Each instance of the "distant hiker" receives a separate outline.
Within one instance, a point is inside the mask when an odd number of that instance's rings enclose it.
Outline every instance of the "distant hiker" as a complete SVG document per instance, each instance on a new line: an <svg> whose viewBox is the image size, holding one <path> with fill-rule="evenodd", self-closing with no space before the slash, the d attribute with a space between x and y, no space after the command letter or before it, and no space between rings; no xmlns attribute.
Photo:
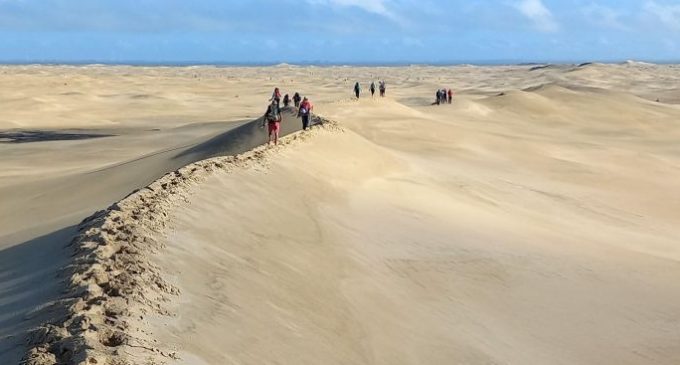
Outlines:
<svg viewBox="0 0 680 365"><path fill-rule="evenodd" d="M451 89L448 89L447 95L448 97L448 104L452 104L452 101L453 93Z"/></svg>
<svg viewBox="0 0 680 365"><path fill-rule="evenodd" d="M313 104L309 101L307 97L304 97L299 107L298 113L298 117L302 119L303 130L306 130L311 127L310 125L311 113L313 109Z"/></svg>
<svg viewBox="0 0 680 365"><path fill-rule="evenodd" d="M371 96L374 97L375 91L376 91L376 87L375 82L371 82L370 87Z"/></svg>
<svg viewBox="0 0 680 365"><path fill-rule="evenodd" d="M294 97L293 95L293 99L295 107L295 108L299 108L300 107L301 97L298 92L295 92Z"/></svg>
<svg viewBox="0 0 680 365"><path fill-rule="evenodd" d="M279 103L280 105L281 93L278 87L276 88L275 88L273 92L272 97L270 100L271 101L276 101L278 105Z"/></svg>
<svg viewBox="0 0 680 365"><path fill-rule="evenodd" d="M379 87L380 95L381 97L385 97L386 89L386 85L384 80L383 80L379 82Z"/></svg>
<svg viewBox="0 0 680 365"><path fill-rule="evenodd" d="M439 90L437 90L435 96L435 103L433 104L440 105L441 99L441 91Z"/></svg>
<svg viewBox="0 0 680 365"><path fill-rule="evenodd" d="M276 99L272 100L265 113L263 120L262 127L266 122L268 126L269 140L268 144L271 144L273 139L274 145L278 144L278 140L280 129L280 124L282 119L279 104Z"/></svg>
<svg viewBox="0 0 680 365"><path fill-rule="evenodd" d="M448 94L447 89L439 89L437 92L437 105L446 104L448 101Z"/></svg>
<svg viewBox="0 0 680 365"><path fill-rule="evenodd" d="M360 97L361 87L359 83L360 82L356 82L354 86L354 92L356 96L357 99L361 98Z"/></svg>
<svg viewBox="0 0 680 365"><path fill-rule="evenodd" d="M290 103L290 99L288 94L285 94L284 98L283 96L283 101L284 107L288 107Z"/></svg>

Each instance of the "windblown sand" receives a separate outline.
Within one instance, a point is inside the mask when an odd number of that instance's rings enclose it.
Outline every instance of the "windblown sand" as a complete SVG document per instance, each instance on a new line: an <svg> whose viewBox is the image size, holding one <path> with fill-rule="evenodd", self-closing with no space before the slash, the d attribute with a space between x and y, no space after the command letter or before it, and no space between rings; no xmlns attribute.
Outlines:
<svg viewBox="0 0 680 365"><path fill-rule="evenodd" d="M0 67L0 202L0 364L100 363L137 364L680 364L680 67L629 63L622 65L503 67L303 68L287 66L269 68L13 67ZM224 133L260 116L273 87L310 96L319 115L336 122L288 137L279 148L259 148L237 157L213 157L227 144ZM454 105L431 106L435 90L446 86L456 90ZM388 84L388 98L367 98L368 82L384 78ZM355 80L362 82L366 93L358 103L349 97Z"/></svg>

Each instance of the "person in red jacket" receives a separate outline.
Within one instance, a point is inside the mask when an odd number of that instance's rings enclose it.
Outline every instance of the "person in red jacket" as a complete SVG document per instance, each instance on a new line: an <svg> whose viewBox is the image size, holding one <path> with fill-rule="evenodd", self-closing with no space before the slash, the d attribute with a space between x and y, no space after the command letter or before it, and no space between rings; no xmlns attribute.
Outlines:
<svg viewBox="0 0 680 365"><path fill-rule="evenodd" d="M307 97L304 97L300 105L298 112L298 117L302 118L303 131L311 127L310 123L311 117L311 113L313 109L313 104L309 101Z"/></svg>
<svg viewBox="0 0 680 365"><path fill-rule="evenodd" d="M448 93L447 91L448 97L448 104L451 104L452 102L453 93L451 89L448 89Z"/></svg>

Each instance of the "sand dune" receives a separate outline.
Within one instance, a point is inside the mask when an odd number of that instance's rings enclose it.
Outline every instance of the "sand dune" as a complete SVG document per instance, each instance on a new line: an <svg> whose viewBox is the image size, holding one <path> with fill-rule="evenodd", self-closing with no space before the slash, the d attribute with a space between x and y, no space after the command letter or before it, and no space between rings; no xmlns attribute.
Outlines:
<svg viewBox="0 0 680 365"><path fill-rule="evenodd" d="M673 364L680 361L680 293L679 274L680 172L678 67L628 63L620 65L470 67L334 68L279 66L273 69L249 68L8 67L0 70L0 81L20 84L16 92L3 91L0 101L14 107L0 121L0 126L50 130L61 125L116 136L85 140L0 144L6 157L0 178L2 201L0 268L0 363L15 363L29 351L34 364L71 361L187 364L264 363L331 364ZM238 157L214 157L250 149L264 138L255 125L242 123L258 116L274 84L313 96L318 114L340 123L289 137L280 148L259 148ZM387 78L389 98L350 100L353 81ZM458 90L454 105L429 106L435 88L450 86ZM77 221L149 184L144 188L77 225ZM37 102L38 115L19 108ZM21 345L26 333L33 341L28 347Z"/></svg>

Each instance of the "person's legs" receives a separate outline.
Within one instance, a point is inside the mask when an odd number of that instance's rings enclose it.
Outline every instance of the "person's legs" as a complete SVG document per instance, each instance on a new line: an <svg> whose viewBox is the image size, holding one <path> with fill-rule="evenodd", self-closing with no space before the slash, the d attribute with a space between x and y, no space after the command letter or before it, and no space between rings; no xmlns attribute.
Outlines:
<svg viewBox="0 0 680 365"><path fill-rule="evenodd" d="M273 122L275 123L271 123L273 131L273 136L274 144L277 145L278 143L279 134L280 128L280 122ZM271 137L270 138L271 140Z"/></svg>
<svg viewBox="0 0 680 365"><path fill-rule="evenodd" d="M269 139L268 144L269 146L272 142L274 136L275 130L275 123L268 122Z"/></svg>
<svg viewBox="0 0 680 365"><path fill-rule="evenodd" d="M303 130L307 130L309 127L309 116L307 115L303 116L302 115L303 129Z"/></svg>

